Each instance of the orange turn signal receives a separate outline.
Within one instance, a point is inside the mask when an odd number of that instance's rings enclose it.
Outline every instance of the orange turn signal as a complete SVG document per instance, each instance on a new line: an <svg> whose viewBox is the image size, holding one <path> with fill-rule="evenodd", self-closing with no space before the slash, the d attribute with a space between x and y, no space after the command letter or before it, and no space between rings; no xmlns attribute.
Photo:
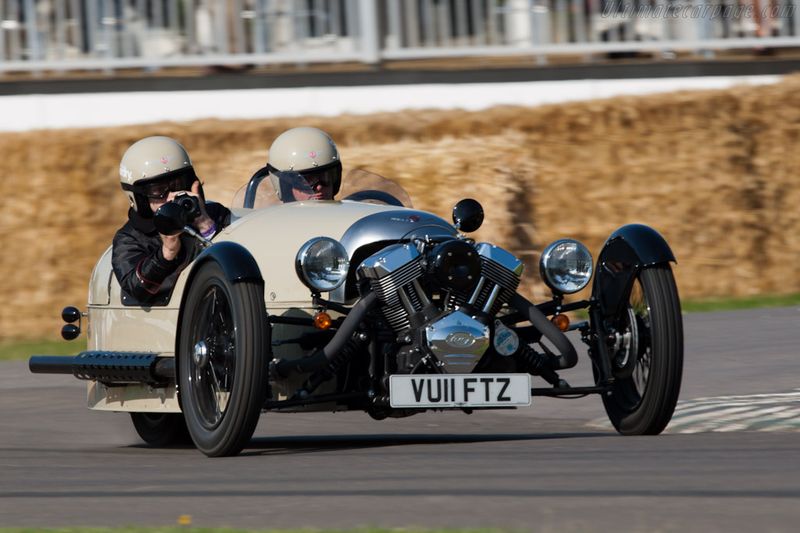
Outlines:
<svg viewBox="0 0 800 533"><path fill-rule="evenodd" d="M313 318L314 326L318 329L322 330L326 330L330 328L332 324L332 319L330 315L324 311L320 311L315 314Z"/></svg>
<svg viewBox="0 0 800 533"><path fill-rule="evenodd" d="M563 332L567 331L570 325L570 321L568 317L562 314L559 314L552 317L551 321L559 330Z"/></svg>

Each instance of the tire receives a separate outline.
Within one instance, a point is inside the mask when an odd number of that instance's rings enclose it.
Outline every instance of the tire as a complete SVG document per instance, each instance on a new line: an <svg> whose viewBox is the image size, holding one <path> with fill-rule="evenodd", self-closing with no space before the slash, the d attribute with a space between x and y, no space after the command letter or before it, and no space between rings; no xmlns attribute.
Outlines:
<svg viewBox="0 0 800 533"><path fill-rule="evenodd" d="M611 364L615 379L612 394L603 396L604 407L612 424L619 433L625 435L655 435L661 433L670 421L679 395L682 375L683 357L683 334L681 310L676 284L670 266L664 264L642 269L635 279L628 303L628 312L618 319L617 331L623 334L618 346L611 349Z"/></svg>
<svg viewBox="0 0 800 533"><path fill-rule="evenodd" d="M218 263L209 261L201 265L191 284L182 312L179 347L178 378L183 412L189 432L196 447L208 457L229 456L238 454L250 440L257 424L268 389L267 368L270 359L271 337L263 297L263 286L259 283L244 281L233 283L228 280Z"/></svg>
<svg viewBox="0 0 800 533"><path fill-rule="evenodd" d="M174 413L142 413L132 412L130 414L135 429L140 438L148 445L159 448L177 445L186 445L192 443L183 415Z"/></svg>

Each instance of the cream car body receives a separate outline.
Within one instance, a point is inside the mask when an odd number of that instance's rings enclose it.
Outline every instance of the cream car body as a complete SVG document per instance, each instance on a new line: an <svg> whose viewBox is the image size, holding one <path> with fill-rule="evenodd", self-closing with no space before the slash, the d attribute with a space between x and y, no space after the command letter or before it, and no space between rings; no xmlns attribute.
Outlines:
<svg viewBox="0 0 800 533"><path fill-rule="evenodd" d="M273 205L259 209L234 209L234 222L215 237L214 242L233 241L245 247L257 262L264 279L265 304L269 314L288 316L310 316L313 312L310 291L298 278L293 267L297 250L312 237L327 236L339 240L352 225L365 217L379 212L401 210L405 208L386 205L345 201L313 201ZM181 273L168 305L158 307L135 307L122 305L119 284L112 272L110 247L101 257L91 277L88 310L89 325L88 350L158 353L161 357L174 357L182 296L191 270L191 265ZM180 412L174 384L162 389L140 384L107 386L91 380L88 386L88 407L97 410L143 412ZM306 355L296 344L287 344L274 347L274 356L282 358L297 358ZM296 378L280 383L273 383L274 399L280 399L303 382ZM298 327L275 324L273 328L273 341L298 334ZM320 410L330 410L323 406L315 406Z"/></svg>

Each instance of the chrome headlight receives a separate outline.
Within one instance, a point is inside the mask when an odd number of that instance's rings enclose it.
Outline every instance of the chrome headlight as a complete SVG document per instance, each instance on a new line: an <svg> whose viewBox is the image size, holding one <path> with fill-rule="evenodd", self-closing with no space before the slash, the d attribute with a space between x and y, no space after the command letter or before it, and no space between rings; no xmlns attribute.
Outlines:
<svg viewBox="0 0 800 533"><path fill-rule="evenodd" d="M563 239L554 242L547 246L543 252L540 261L540 273L542 278L551 289L559 293L568 294L574 293L582 289L589 283L593 271L592 256L588 249L580 242L570 239Z"/></svg>
<svg viewBox="0 0 800 533"><path fill-rule="evenodd" d="M339 287L346 279L349 267L349 260L347 252L341 243L329 237L315 237L304 244L297 253L295 264L296 272L301 281L313 291L322 292L329 292Z"/></svg>

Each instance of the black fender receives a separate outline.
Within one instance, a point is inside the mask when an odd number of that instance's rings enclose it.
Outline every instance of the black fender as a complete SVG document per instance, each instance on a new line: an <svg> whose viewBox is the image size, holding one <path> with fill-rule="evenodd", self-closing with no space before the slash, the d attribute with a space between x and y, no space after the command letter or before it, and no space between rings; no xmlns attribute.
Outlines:
<svg viewBox="0 0 800 533"><path fill-rule="evenodd" d="M649 266L671 262L676 262L675 256L663 236L651 227L640 224L631 224L619 228L610 235L600 252L596 266L592 293L604 318L619 316L628 300L633 281L640 270Z"/></svg>
<svg viewBox="0 0 800 533"><path fill-rule="evenodd" d="M250 281L263 284L263 278L257 263L250 252L240 244L230 241L216 243L202 251L192 263L190 269L181 298L178 323L180 323L187 294L191 287L193 279L201 265L209 261L214 261L219 264L228 280L232 283L244 281Z"/></svg>
<svg viewBox="0 0 800 533"><path fill-rule="evenodd" d="M186 286L188 287L190 282L198 268L206 262L212 260L218 263L224 272L228 280L233 283L244 281L250 281L264 283L257 263L248 250L238 243L227 241L222 241L207 248L194 260Z"/></svg>

